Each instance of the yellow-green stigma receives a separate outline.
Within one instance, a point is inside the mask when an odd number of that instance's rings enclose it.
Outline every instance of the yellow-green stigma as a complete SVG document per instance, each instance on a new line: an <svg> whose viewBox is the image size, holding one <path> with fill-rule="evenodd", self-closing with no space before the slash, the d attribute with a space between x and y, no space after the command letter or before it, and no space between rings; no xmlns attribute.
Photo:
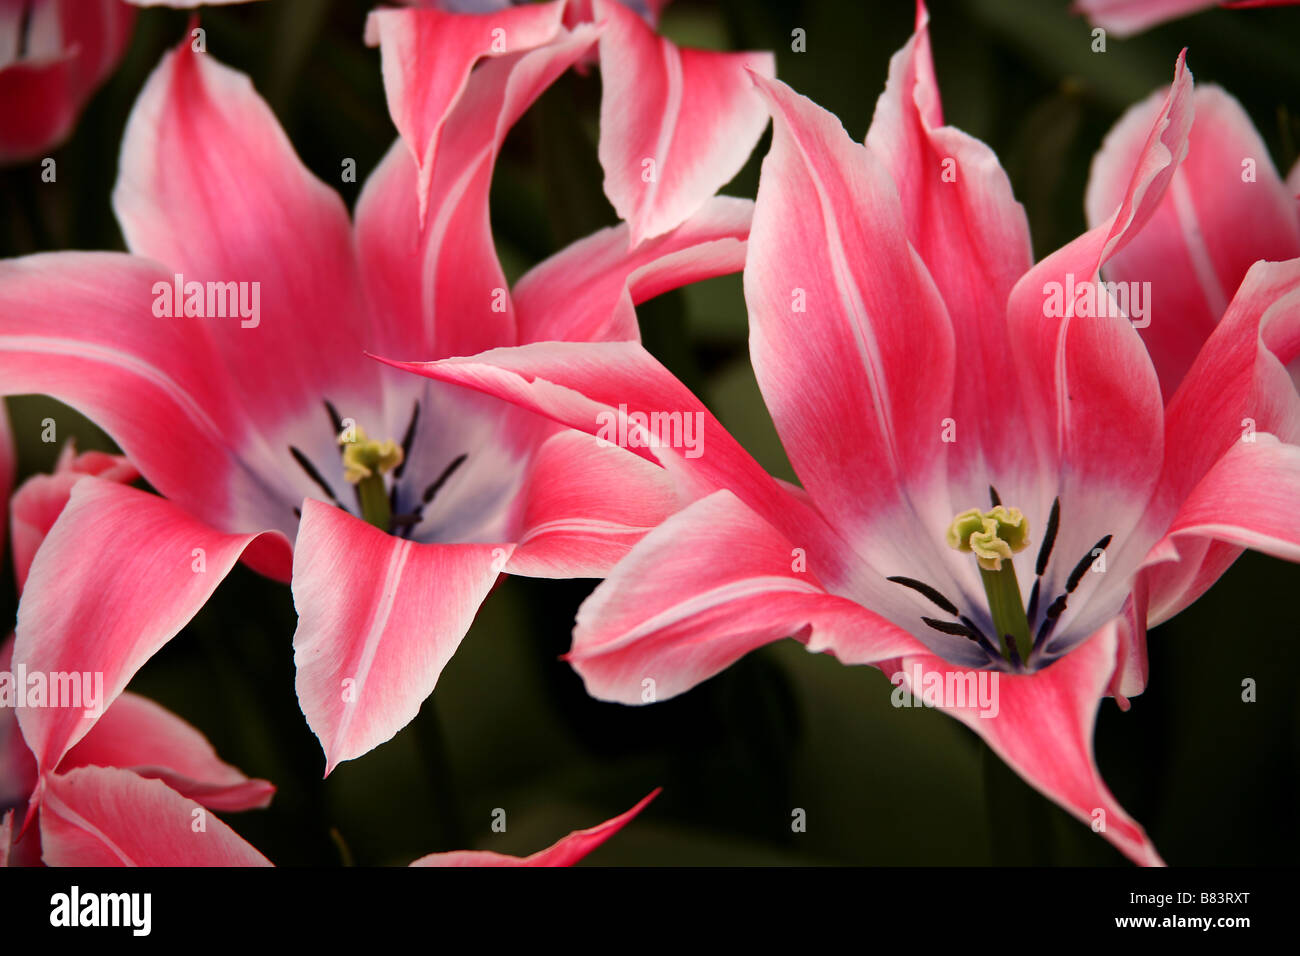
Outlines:
<svg viewBox="0 0 1300 956"><path fill-rule="evenodd" d="M947 543L956 550L975 554L978 563L992 618L1008 658L1018 657L1022 661L1026 660L1032 648L1028 619L1022 602L1012 556L1029 546L1029 529L1027 520L1019 509L998 504L988 511L973 508L962 512L954 518L947 531Z"/></svg>
<svg viewBox="0 0 1300 956"><path fill-rule="evenodd" d="M360 426L354 426L341 432L337 440L343 448L342 458L345 480L356 486L364 520L386 532L389 528L392 512L388 494L384 484L384 475L399 467L404 459L402 447L391 439L380 441L370 440Z"/></svg>

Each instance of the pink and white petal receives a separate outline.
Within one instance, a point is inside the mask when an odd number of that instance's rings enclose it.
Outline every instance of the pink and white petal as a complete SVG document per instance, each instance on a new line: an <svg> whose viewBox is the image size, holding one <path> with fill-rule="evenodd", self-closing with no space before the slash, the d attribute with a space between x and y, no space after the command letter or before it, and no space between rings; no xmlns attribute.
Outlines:
<svg viewBox="0 0 1300 956"><path fill-rule="evenodd" d="M320 403L326 397L361 421L378 403L378 374L362 357L368 316L351 244L351 224L341 196L304 167L273 113L246 76L220 63L212 53L194 53L188 38L164 56L136 100L125 131L112 203L130 251L157 261L189 283L248 283L233 288L241 297L239 314L213 291L203 307L228 316L166 318L186 332L188 352L203 354L212 376L228 379L246 420L259 427L275 448L276 462L285 460L280 431L309 413L313 424L322 416Z"/></svg>
<svg viewBox="0 0 1300 956"><path fill-rule="evenodd" d="M512 54L540 46L554 40L561 28L565 4L563 0L548 3L523 5L481 14L457 14L434 9L381 9L370 12L365 29L365 44L380 47L385 90L392 119L418 168L418 216L422 224L428 207L436 154L445 122L469 82L473 67L482 58Z"/></svg>
<svg viewBox="0 0 1300 956"><path fill-rule="evenodd" d="M998 674L993 706L982 709L979 702L950 700L933 692L936 687L962 686L972 674L933 656L903 658L900 669L913 693L969 726L1024 780L1087 825L1104 822L1103 836L1132 861L1141 865L1164 865L1143 828L1124 811L1101 779L1093 754L1092 741L1098 703L1108 692L1117 661L1117 621L1113 620L1082 644L1045 669L1026 675Z"/></svg>
<svg viewBox="0 0 1300 956"><path fill-rule="evenodd" d="M1260 432L1251 440L1237 443L1216 462L1184 501L1163 542L1148 560L1163 562L1174 556L1186 569L1180 575L1177 568L1160 575L1168 565L1159 562L1150 568L1158 601L1151 610L1152 624L1166 620L1196 600L1245 548L1300 563L1300 534L1295 521L1296 502L1300 500L1300 446L1279 442L1275 436Z"/></svg>
<svg viewBox="0 0 1300 956"><path fill-rule="evenodd" d="M1154 25L1215 6L1217 0L1074 0L1074 10L1084 15L1094 25L1104 29L1118 37L1126 37L1143 31Z"/></svg>
<svg viewBox="0 0 1300 956"><path fill-rule="evenodd" d="M945 305L923 262L909 244L903 212L889 172L869 149L851 140L835 117L777 81L755 79L774 116L773 145L763 164L745 272L745 294L751 322L751 355L760 387L794 469L817 505L851 540L865 540L883 521L899 527L883 538L891 548L916 554L926 547L908 535L932 536L932 528L945 526L953 512L946 495L946 444L940 440L944 419L952 413L954 338Z"/></svg>
<svg viewBox="0 0 1300 956"><path fill-rule="evenodd" d="M627 223L604 229L574 243L534 267L517 283L514 294L520 344L542 341L638 340L639 335L634 306L664 292L702 280L742 270L754 205L748 200L714 196L686 221L668 233L632 247Z"/></svg>
<svg viewBox="0 0 1300 956"><path fill-rule="evenodd" d="M1075 557L1088 553L1103 533L1116 538L1107 555L1113 572L1134 570L1164 528L1147 505L1160 477L1164 450L1164 409L1157 376L1135 327L1098 283L1100 267L1141 229L1158 206L1185 149L1191 120L1192 80L1180 54L1170 95L1152 126L1120 204L1111 219L1044 259L1021 279L1011 293L1008 318L1027 404L1026 431L1039 457L1042 489L1060 494L1062 522L1054 553L1069 556L1053 563L1045 584L1049 593L1058 593ZM1080 633L1091 633L1119 611L1125 595L1119 588L1128 575L1113 573L1103 577L1114 588L1107 601L1078 600L1061 620ZM1067 289L1091 288L1108 314L1076 316L1073 308L1053 308L1053 299L1063 306ZM1090 618L1077 619L1079 606L1090 607ZM1044 519L1050 500L1034 503Z"/></svg>
<svg viewBox="0 0 1300 956"><path fill-rule="evenodd" d="M662 790L657 788L629 810L597 826L572 832L550 847L525 857L516 857L488 851L458 851L430 854L416 860L410 865L416 867L566 867L574 865L599 847L639 814Z"/></svg>
<svg viewBox="0 0 1300 956"><path fill-rule="evenodd" d="M1147 637L1150 587L1148 574L1144 570L1135 577L1131 593L1123 609L1122 620L1117 623L1117 648L1116 667L1109 690L1123 711L1130 709L1128 698L1142 693L1146 688L1149 672L1149 662L1147 650Z"/></svg>
<svg viewBox="0 0 1300 956"><path fill-rule="evenodd" d="M1259 260L1285 260L1300 256L1300 215L1293 197L1270 160L1267 149L1240 103L1218 86L1202 86L1194 93L1195 120L1190 131L1188 156L1174 175L1168 192L1148 224L1104 269L1108 281L1151 282L1148 310L1152 323L1141 331L1161 379L1164 394L1171 397L1253 263ZM1132 167L1166 95L1161 91L1129 110L1113 129L1094 160L1085 204L1090 225L1097 225L1110 216L1122 198Z"/></svg>
<svg viewBox="0 0 1300 956"><path fill-rule="evenodd" d="M196 802L177 793L160 780L146 779L122 768L86 767L48 777L41 805L41 836L45 864L52 866L271 866L264 856ZM203 828L194 825L202 818Z"/></svg>
<svg viewBox="0 0 1300 956"><path fill-rule="evenodd" d="M157 490L214 527L244 530L292 526L293 488L280 483L270 458L247 428L228 382L215 370L213 356L195 339L195 320L154 317L155 285L171 286L172 276L154 262L115 253L49 253L0 262L0 386L6 394L45 393L72 406L103 427Z"/></svg>
<svg viewBox="0 0 1300 956"><path fill-rule="evenodd" d="M10 502L13 528L13 562L18 591L22 591L32 562L38 549L66 505L73 486L88 474L109 481L129 484L139 477L138 471L125 457L98 452L89 452L74 458L67 454L74 451L70 440L61 454L58 466L53 474L34 474L18 488Z"/></svg>
<svg viewBox="0 0 1300 956"><path fill-rule="evenodd" d="M489 188L497 154L509 130L531 103L596 41L596 28L588 26L560 34L554 42L533 51L491 59L476 69L442 130L439 160L429 175L433 212L421 230L415 199L416 165L396 143L366 185L357 209L357 252L381 331L367 339L392 354L423 359L472 354L516 342L515 312L496 253L488 215Z"/></svg>
<svg viewBox="0 0 1300 956"><path fill-rule="evenodd" d="M604 191L622 220L629 224L633 246L680 226L742 169L767 124L767 114L752 88L748 73L775 76L775 60L771 53L726 53L680 48L658 34L634 12L614 0L594 0L595 17L606 26L599 43L602 92L598 153L605 176Z"/></svg>
<svg viewBox="0 0 1300 956"><path fill-rule="evenodd" d="M845 664L871 663L922 650L923 646L909 634L856 603L827 592L797 546L728 491L723 490L696 501L644 537L579 609L572 648L566 656L594 698L636 705L675 697L717 674L754 649L789 636L798 639L814 652L830 652Z"/></svg>
<svg viewBox="0 0 1300 956"><path fill-rule="evenodd" d="M957 356L981 373L956 375L951 415L961 430L962 454L951 459L954 482L982 498L988 484L1008 490L1028 479L1015 471L1023 466L1019 434L999 423L1020 418L1023 399L1015 387L1014 354L1006 329L1006 301L1013 286L1033 263L1026 215L992 149L952 126L944 126L930 49L928 15L923 4L918 4L917 32L891 60L887 85L878 101L866 144L888 169L900 196L909 239L941 291L951 319Z"/></svg>
<svg viewBox="0 0 1300 956"><path fill-rule="evenodd" d="M690 501L722 488L732 490L740 499L789 536L797 538L830 584L838 570L854 565L847 545L807 501L792 496L754 461L695 396L637 342L547 342L489 351L480 355L425 363L384 362L414 373L489 394L589 434L615 441L647 460L665 466L682 501ZM651 431L650 424L677 415L695 422L696 449Z"/></svg>
<svg viewBox="0 0 1300 956"><path fill-rule="evenodd" d="M1300 399L1285 366L1300 353L1300 258L1282 263L1259 262L1250 269L1221 322L1214 330L1166 410L1166 461L1152 510L1166 528L1197 485L1226 453L1264 432L1288 442L1300 441ZM1150 624L1154 626L1182 610L1208 589L1240 555L1242 548L1228 542L1183 535L1176 544L1165 538L1147 558L1151 597Z"/></svg>
<svg viewBox="0 0 1300 956"><path fill-rule="evenodd" d="M65 756L57 768L61 774L80 766L118 767L131 770L141 776L160 779L175 791L214 810L229 811L263 808L269 804L276 788L267 781L250 778L234 767L220 760L210 742L195 728L167 709L148 699L125 691L104 713L91 730Z"/></svg>
<svg viewBox="0 0 1300 956"><path fill-rule="evenodd" d="M32 673L88 673L102 677L102 699L65 706L28 707L19 710L19 723L43 775L51 772L121 693L137 670L188 623L258 536L219 533L161 497L88 476L74 485L67 505L37 553L18 610L14 663Z"/></svg>
<svg viewBox="0 0 1300 956"><path fill-rule="evenodd" d="M480 605L510 558L513 544L421 544L391 536L337 508L314 500L307 500L295 548L293 593L300 620L294 638L297 694L305 717L321 742L327 760L326 775L341 762L359 757L392 737L414 718L463 638Z"/></svg>
<svg viewBox="0 0 1300 956"><path fill-rule="evenodd" d="M532 464L526 488L520 539L505 568L511 574L538 577L604 577L639 539L682 506L665 469L635 454L587 434L571 429L556 433L540 447Z"/></svg>

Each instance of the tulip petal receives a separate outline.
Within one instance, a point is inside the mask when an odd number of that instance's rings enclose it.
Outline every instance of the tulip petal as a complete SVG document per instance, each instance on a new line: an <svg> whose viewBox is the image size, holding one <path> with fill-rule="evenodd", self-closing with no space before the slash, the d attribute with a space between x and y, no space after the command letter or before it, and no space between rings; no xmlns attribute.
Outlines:
<svg viewBox="0 0 1300 956"><path fill-rule="evenodd" d="M1025 483L1028 476L1012 472L1024 465L1018 432L1003 423L1021 418L1023 399L1016 387L1015 354L1006 331L1006 301L1013 286L1033 263L1026 215L992 149L952 126L944 126L930 50L928 15L923 4L918 4L917 32L891 60L887 85L878 101L866 144L888 169L900 195L908 237L939 288L951 318L956 352L964 367L979 372L956 374L951 415L957 425L962 453L950 459L953 482L979 501L990 483L1002 489Z"/></svg>
<svg viewBox="0 0 1300 956"><path fill-rule="evenodd" d="M1115 542L1107 552L1108 574L1091 576L1096 591L1073 601L1059 624L1076 634L1091 634L1119 612L1127 593L1125 585L1163 529L1148 504L1159 478L1164 452L1163 403L1155 371L1136 329L1098 282L1099 268L1136 235L1155 211L1185 150L1191 119L1192 79L1180 54L1170 95L1152 126L1125 193L1111 218L1040 262L1017 283L1010 298L1008 318L1028 403L1025 443L1035 447L1049 500L1035 502L1045 515L1053 487L1059 493L1062 522L1053 553L1069 557L1052 562L1042 585L1046 593L1061 594L1073 562L1090 551L1101 534L1113 535ZM1095 295L1091 311L1070 289L1092 289Z"/></svg>
<svg viewBox="0 0 1300 956"><path fill-rule="evenodd" d="M489 60L476 69L441 130L438 161L424 186L432 198L433 213L421 229L416 197L417 165L398 141L368 180L357 207L356 247L379 330L366 340L373 350L422 359L473 354L489 348L516 343L515 312L496 253L488 216L489 190L497 153L511 127L534 100L596 41L595 27L584 26L539 49Z"/></svg>
<svg viewBox="0 0 1300 956"><path fill-rule="evenodd" d="M640 335L633 306L667 291L705 279L742 270L754 204L747 200L716 196L706 201L702 208L674 230L633 247L629 241L630 227L625 224L605 229L576 242L536 266L519 281L514 292L520 344L543 341L637 340Z"/></svg>
<svg viewBox="0 0 1300 956"><path fill-rule="evenodd" d="M588 855L620 830L643 810L662 791L657 788L629 810L597 826L572 832L550 847L525 857L516 857L488 851L458 851L428 854L409 865L417 867L565 867L573 865Z"/></svg>
<svg viewBox="0 0 1300 956"><path fill-rule="evenodd" d="M517 53L551 42L560 30L565 6L564 0L549 3L529 4L478 14L456 14L433 9L381 9L370 12L365 29L365 44L380 47L385 90L392 118L418 167L418 217L422 224L428 208L435 160L445 122L468 85L472 68L480 59Z"/></svg>
<svg viewBox="0 0 1300 956"><path fill-rule="evenodd" d="M9 417L2 397L0 397L0 551L4 549L10 508L9 503L16 472L16 452Z"/></svg>
<svg viewBox="0 0 1300 956"><path fill-rule="evenodd" d="M45 393L75 407L107 432L158 491L210 525L236 529L293 528L292 509L302 497L280 476L269 451L242 420L230 385L195 335L194 319L156 319L150 311L156 282L170 286L172 277L154 263L115 253L51 253L0 262L0 387L8 394Z"/></svg>
<svg viewBox="0 0 1300 956"><path fill-rule="evenodd" d="M871 546L922 554L953 515L945 487L947 446L941 439L944 419L951 415L954 361L952 329L945 306L921 259L910 246L900 201L888 171L871 151L851 140L835 117L779 82L755 79L774 116L773 146L763 165L745 273L745 294L751 322L751 353L758 382L793 467L817 506L853 541L875 538ZM890 534L872 534L882 521L890 523Z"/></svg>
<svg viewBox="0 0 1300 956"><path fill-rule="evenodd" d="M845 664L871 663L922 650L922 645L904 631L856 603L827 592L799 548L725 489L693 503L643 538L579 609L569 660L593 697L631 705L669 699L712 677L754 649L785 637L795 637L815 652L830 652Z"/></svg>
<svg viewBox="0 0 1300 956"><path fill-rule="evenodd" d="M1259 262L1250 269L1220 324L1215 328L1166 410L1166 461L1152 509L1167 527L1194 489L1228 452L1266 432L1288 442L1300 441L1300 399L1285 366L1300 354L1300 258L1282 263ZM1174 551L1165 550L1148 557L1151 598L1150 625L1160 624L1196 600L1240 556L1241 548L1227 542L1183 536Z"/></svg>
<svg viewBox="0 0 1300 956"><path fill-rule="evenodd" d="M420 544L389 535L337 508L314 500L307 500L294 553L293 596L300 617L294 639L297 693L304 715L321 742L327 760L326 775L340 763L361 756L393 736L414 718L468 629L478 609L510 557L513 544Z"/></svg>
<svg viewBox="0 0 1300 956"><path fill-rule="evenodd" d="M848 567L848 546L805 499L790 495L784 486L761 469L695 396L637 342L546 342L484 352L480 355L425 363L384 362L398 368L493 395L574 428L620 444L649 461L664 465L682 501L690 501L722 488L728 489L776 527L799 541L819 567ZM676 414L684 424L690 415L699 441L694 449L661 433ZM829 569L823 580L832 585Z"/></svg>
<svg viewBox="0 0 1300 956"><path fill-rule="evenodd" d="M966 687L974 675L933 656L905 658L899 668L912 692L967 725L988 743L995 753L1032 786L1081 821L1095 827L1129 859L1141 865L1164 865L1143 828L1123 810L1102 780L1093 755L1092 739L1099 700L1107 693L1116 664L1117 645L1116 622L1112 621L1081 645L1045 669L1027 675L999 674L987 708L982 708L967 691L949 698L945 689Z"/></svg>
<svg viewBox="0 0 1300 956"><path fill-rule="evenodd" d="M55 473L33 475L18 488L10 503L13 526L13 556L15 576L19 593L23 590L30 567L38 549L66 505L73 486L86 475L92 475L107 481L129 484L139 477L138 470L123 456L92 452L77 456L70 441L61 454Z"/></svg>
<svg viewBox="0 0 1300 956"><path fill-rule="evenodd" d="M690 217L743 167L768 122L762 103L754 94L747 71L770 77L775 75L775 58L769 53L726 53L680 48L656 33L644 20L618 2L595 0L595 17L606 25L599 44L602 91L598 153L605 175L604 190L621 219L629 223L633 245L675 229Z"/></svg>
<svg viewBox="0 0 1300 956"><path fill-rule="evenodd" d="M121 768L87 767L49 777L41 805L41 835L44 859L48 866L271 866L270 862L226 825L195 802L175 792L160 780L146 779Z"/></svg>
<svg viewBox="0 0 1300 956"><path fill-rule="evenodd" d="M104 713L97 723L67 754L57 768L61 774L80 766L116 767L131 770L140 776L159 779L183 796L197 801L212 810L231 811L261 808L269 804L276 788L267 781L249 778L236 768L220 760L211 744L197 729L155 702L125 691Z"/></svg>
<svg viewBox="0 0 1300 956"><path fill-rule="evenodd" d="M299 422L309 406L313 423L323 418L320 403L327 398L360 421L378 415L378 374L362 356L368 316L351 244L351 225L342 197L304 167L269 106L257 94L247 76L221 64L211 53L194 53L188 38L162 58L137 99L124 135L113 205L130 252L157 261L189 283L205 283L204 316L149 317L143 310L155 299L141 301L137 320L150 329L165 324L184 330L187 352L203 354L210 375L230 379L230 395L248 423L262 430L283 468L291 468L280 436L283 428ZM162 298L174 308L175 295L164 290Z"/></svg>
<svg viewBox="0 0 1300 956"><path fill-rule="evenodd" d="M1140 331L1159 373L1165 397L1172 396L1251 266L1256 260L1285 260L1300 256L1300 211L1270 159L1268 151L1241 105L1220 87L1197 87L1193 99L1195 113L1186 160L1178 167L1165 197L1141 233L1107 263L1104 273L1109 281L1150 281L1150 325ZM1090 226L1103 222L1118 205L1145 138L1166 96L1162 90L1129 110L1110 133L1093 163L1086 201Z"/></svg>
<svg viewBox="0 0 1300 956"><path fill-rule="evenodd" d="M288 547L277 533L234 535L218 533L161 497L89 476L74 485L67 505L37 553L18 611L14 660L31 674L102 674L102 700L74 706L24 707L17 716L43 775L53 770L70 748L87 734L107 706L118 698L135 672L190 621L249 547Z"/></svg>
<svg viewBox="0 0 1300 956"><path fill-rule="evenodd" d="M513 574L540 577L604 577L644 534L661 523L680 506L666 470L626 450L612 446L582 432L566 430L551 437L539 449L532 465L526 489L521 536L505 570Z"/></svg>

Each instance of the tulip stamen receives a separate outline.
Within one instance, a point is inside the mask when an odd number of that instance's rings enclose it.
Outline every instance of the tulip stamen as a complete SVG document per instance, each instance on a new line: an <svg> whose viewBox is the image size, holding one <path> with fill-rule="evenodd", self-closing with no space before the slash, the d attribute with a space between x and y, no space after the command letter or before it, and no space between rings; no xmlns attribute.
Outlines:
<svg viewBox="0 0 1300 956"><path fill-rule="evenodd" d="M1012 559L1013 554L1025 549L1029 543L1027 520L1019 509L998 503L987 512L974 507L956 515L945 534L950 548L975 554L995 629L1002 635L1003 656L1015 666L1027 660L1033 646L1030 629ZM995 489L990 487L990 497L1000 502Z"/></svg>

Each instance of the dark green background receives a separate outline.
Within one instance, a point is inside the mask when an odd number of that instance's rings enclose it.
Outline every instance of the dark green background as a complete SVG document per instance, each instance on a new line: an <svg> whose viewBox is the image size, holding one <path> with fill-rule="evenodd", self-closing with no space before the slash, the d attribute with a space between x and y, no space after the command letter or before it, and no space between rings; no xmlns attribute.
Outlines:
<svg viewBox="0 0 1300 956"><path fill-rule="evenodd" d="M685 697L642 709L593 702L558 655L567 649L572 617L592 583L506 579L493 594L417 720L392 741L322 780L323 758L294 697L291 640L295 622L289 591L239 567L190 626L142 670L131 687L169 706L207 734L225 759L281 788L270 809L225 818L279 864L403 863L433 850L472 847L526 854L621 811L658 784L666 790L641 818L589 859L603 864L978 864L991 862L1120 863L1111 847L1000 771L987 780L984 752L971 733L935 711L892 709L887 679L873 668L847 668L788 642L762 650ZM1127 715L1103 701L1097 736L1098 760L1109 785L1171 863L1291 863L1300 849L1297 806L1300 571L1279 562L1248 554L1193 610L1151 634L1151 686ZM988 141L1000 155L1030 219L1036 254L1048 253L1083 230L1082 198L1092 154L1122 110L1168 80L1183 45L1197 82L1219 82L1243 101L1284 172L1295 160L1300 134L1300 10L1210 11L1092 53L1089 27L1055 0L939 0L931 5L934 50L947 121ZM202 12L210 53L251 75L309 167L354 203L361 184L338 183L341 158L355 157L362 182L395 135L384 104L377 52L361 45L366 2L275 1ZM712 4L676 0L663 27L678 42L712 47L776 49L779 76L840 116L852 135L864 135L892 54L911 34L908 2L733 0ZM0 253L6 256L59 248L123 248L108 202L123 125L142 83L165 49L185 34L185 14L146 9L122 66L90 104L73 139L57 151L58 182L41 185L36 163L0 172ZM515 128L495 178L493 212L500 253L512 278L563 244L615 219L601 191L595 144L599 79L569 74ZM646 341L766 466L792 478L747 365L740 277L727 277L664 297L639 309ZM10 398L24 475L51 467L58 447L40 443L40 418L52 413L82 449L112 446L91 424L45 398ZM728 192L752 197L768 136ZM807 30L807 53L789 52L795 27ZM1241 702L1241 681L1258 681L1258 703ZM807 833L791 833L791 810L807 811ZM9 620L15 603L7 574L0 612ZM506 809L508 832L491 833L491 812Z"/></svg>

